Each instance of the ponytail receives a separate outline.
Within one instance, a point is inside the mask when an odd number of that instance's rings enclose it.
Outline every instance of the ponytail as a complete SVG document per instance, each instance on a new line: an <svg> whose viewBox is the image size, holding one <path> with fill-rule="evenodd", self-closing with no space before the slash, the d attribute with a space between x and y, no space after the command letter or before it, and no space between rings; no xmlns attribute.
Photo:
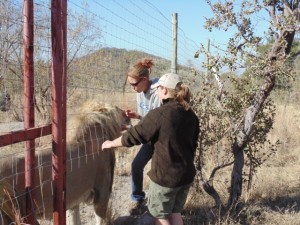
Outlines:
<svg viewBox="0 0 300 225"><path fill-rule="evenodd" d="M189 105L191 97L191 93L189 87L186 85L182 83L179 83L176 87L175 89L168 89L170 93L179 104L181 104L184 109L187 110L190 108L190 105Z"/></svg>

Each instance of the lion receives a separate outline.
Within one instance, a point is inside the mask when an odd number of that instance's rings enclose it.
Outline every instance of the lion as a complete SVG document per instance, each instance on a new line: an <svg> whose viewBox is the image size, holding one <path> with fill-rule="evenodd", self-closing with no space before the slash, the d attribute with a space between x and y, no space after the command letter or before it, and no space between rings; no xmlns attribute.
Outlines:
<svg viewBox="0 0 300 225"><path fill-rule="evenodd" d="M79 211L79 204L91 200L93 204L97 222L97 224L102 224L105 220L109 200L112 189L115 161L114 151L101 151L102 142L107 139L113 139L121 135L121 124L130 124L130 120L120 108L93 100L89 100L83 104L79 111L68 121L67 126L66 175L66 209L75 211L69 215L74 215L66 222L69 224L80 224ZM6 158L1 156L0 163L0 223L5 225L16 221L16 213L11 210L16 209L23 219L25 216L25 198L24 155ZM52 149L45 150L36 152L35 182L37 185L33 188L32 193L34 196L35 214L37 218L51 218L53 211L52 174Z"/></svg>

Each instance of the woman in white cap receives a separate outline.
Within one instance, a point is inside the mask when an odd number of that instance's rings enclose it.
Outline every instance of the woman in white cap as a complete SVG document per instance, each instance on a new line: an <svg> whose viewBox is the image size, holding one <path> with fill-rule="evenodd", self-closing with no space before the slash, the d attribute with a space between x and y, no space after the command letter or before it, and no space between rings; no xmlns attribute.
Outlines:
<svg viewBox="0 0 300 225"><path fill-rule="evenodd" d="M196 171L194 164L194 158L199 132L199 121L197 116L189 106L190 97L191 97L189 88L182 83L178 75L173 73L169 73L162 76L156 85L158 89L158 95L162 102L162 106L152 110L135 126L126 131L122 136L112 141L107 140L102 145L102 149L124 146L129 147L143 143L151 142L154 152L152 158L151 168L148 174L151 180L149 189L148 208L150 213L155 219L155 224L159 225L183 225L181 212L185 204L189 189L194 179Z"/></svg>

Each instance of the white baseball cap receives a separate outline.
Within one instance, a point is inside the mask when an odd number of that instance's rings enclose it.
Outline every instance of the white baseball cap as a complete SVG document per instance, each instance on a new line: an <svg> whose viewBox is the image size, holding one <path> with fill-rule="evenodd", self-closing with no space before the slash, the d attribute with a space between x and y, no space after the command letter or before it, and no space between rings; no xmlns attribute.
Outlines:
<svg viewBox="0 0 300 225"><path fill-rule="evenodd" d="M172 73L166 73L168 74L164 74L158 81L154 86L156 87L161 86L172 89L175 89L177 85L177 84L182 82L178 74Z"/></svg>

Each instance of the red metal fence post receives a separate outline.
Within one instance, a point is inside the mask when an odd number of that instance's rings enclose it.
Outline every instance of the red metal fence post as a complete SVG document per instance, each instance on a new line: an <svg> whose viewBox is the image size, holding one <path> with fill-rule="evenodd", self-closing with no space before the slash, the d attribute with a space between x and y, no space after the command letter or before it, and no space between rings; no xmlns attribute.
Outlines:
<svg viewBox="0 0 300 225"><path fill-rule="evenodd" d="M53 193L53 221L54 225L66 225L66 150L66 111L64 108L66 105L66 99L64 96L66 92L66 85L63 84L66 76L65 57L66 46L64 46L64 31L65 26L62 25L62 15L65 10L62 10L62 5L64 6L67 4L61 4L62 0L52 0L51 7L51 34L52 48L52 90L52 144L53 148L52 167Z"/></svg>
<svg viewBox="0 0 300 225"><path fill-rule="evenodd" d="M63 115L66 115L62 118L63 120L63 126L65 126L63 129L66 131L66 125L67 105L67 91L66 87L67 83L67 0L62 0L62 22L63 42L63 69L62 90L63 108L62 107ZM66 140L66 133L65 131L63 134L63 139Z"/></svg>
<svg viewBox="0 0 300 225"><path fill-rule="evenodd" d="M33 0L24 0L23 5L23 41L24 63L23 71L24 73L24 126L25 130L31 128L35 127L34 104L34 25L34 19ZM33 203L34 201L34 196L31 191L34 186L35 149L35 139L25 141L25 178L26 200L26 215L28 215L26 219L26 223L35 224L35 220L34 207Z"/></svg>

